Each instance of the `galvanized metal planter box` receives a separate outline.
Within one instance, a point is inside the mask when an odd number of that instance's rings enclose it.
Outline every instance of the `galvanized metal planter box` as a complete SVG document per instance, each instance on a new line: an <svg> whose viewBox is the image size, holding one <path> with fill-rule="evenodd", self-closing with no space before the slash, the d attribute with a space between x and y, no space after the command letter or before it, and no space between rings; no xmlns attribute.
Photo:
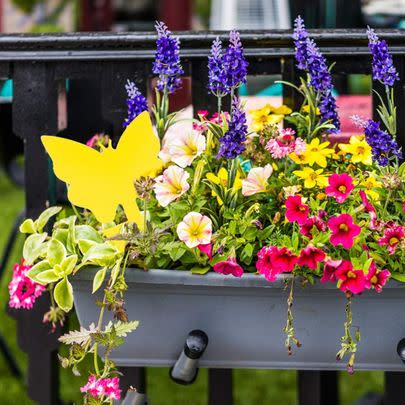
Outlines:
<svg viewBox="0 0 405 405"><path fill-rule="evenodd" d="M111 358L121 366L172 366L182 349L187 335L192 329L202 329L209 337L209 346L200 361L201 367L230 368L318 369L328 370L344 369L346 361L337 362L335 357L340 345L345 315L345 296L332 284L318 284L304 288L296 283L293 311L297 336L303 345L300 349L295 348L292 356L288 356L284 343L285 337L283 331L286 319L287 292L282 279L272 284L253 274L248 274L239 279L214 273L198 276L185 271L165 270L151 270L147 272L128 268L127 273L128 290L126 294L126 305L130 320L140 320L140 327L128 336L125 344L112 353ZM405 285L391 280L380 295L371 290L353 299L353 325L360 327L362 338L356 358L356 370L372 370L405 371L405 366L396 353L397 342L405 336ZM98 308L94 303L99 296L90 294L93 271L85 270L73 281L76 311L82 325L87 326L98 319Z"/></svg>

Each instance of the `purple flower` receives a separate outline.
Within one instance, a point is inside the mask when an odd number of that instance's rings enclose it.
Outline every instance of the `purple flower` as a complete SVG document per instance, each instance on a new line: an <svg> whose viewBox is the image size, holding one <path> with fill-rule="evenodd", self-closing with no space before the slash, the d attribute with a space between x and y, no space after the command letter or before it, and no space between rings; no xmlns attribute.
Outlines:
<svg viewBox="0 0 405 405"><path fill-rule="evenodd" d="M240 34L236 31L231 31L229 37L229 45L223 57L223 69L225 73L225 82L226 86L230 89L239 87L241 84L246 83L247 69L248 63L245 58L243 48L240 39Z"/></svg>
<svg viewBox="0 0 405 405"><path fill-rule="evenodd" d="M134 82L127 80L127 84L125 86L127 93L127 117L124 122L122 126L126 127L140 114L144 111L148 110L147 100L141 93L138 89Z"/></svg>
<svg viewBox="0 0 405 405"><path fill-rule="evenodd" d="M305 27L303 19L299 15L294 22L294 31L293 36L294 42L296 49L295 56L297 63L298 69L302 70L306 70L307 68L308 55L307 50L307 44L308 34Z"/></svg>
<svg viewBox="0 0 405 405"><path fill-rule="evenodd" d="M321 115L321 121L324 122L329 120L336 128L327 129L329 133L338 133L340 130L340 122L337 111L336 101L330 90L328 92L322 95L319 106L320 111Z"/></svg>
<svg viewBox="0 0 405 405"><path fill-rule="evenodd" d="M395 81L399 80L399 76L393 64L392 56L390 55L387 44L385 40L379 40L378 36L375 33L369 26L367 32L369 43L368 45L371 52L373 58L372 67L373 79L378 80L387 86L392 87Z"/></svg>
<svg viewBox="0 0 405 405"><path fill-rule="evenodd" d="M327 92L331 90L332 84L331 76L327 66L326 61L322 54L319 51L315 43L312 39L307 39L307 69L310 75L310 85L314 87L315 90L321 93Z"/></svg>
<svg viewBox="0 0 405 405"><path fill-rule="evenodd" d="M245 149L245 142L247 134L247 130L246 117L245 113L241 107L238 98L234 97L232 101L232 115L229 124L228 131L220 139L220 149L217 158L224 157L228 159L233 159L240 155Z"/></svg>
<svg viewBox="0 0 405 405"><path fill-rule="evenodd" d="M372 150L373 159L381 166L387 166L389 162L390 155L394 156L400 159L402 158L402 153L397 143L387 132L380 129L380 123L374 121L370 119L367 121L367 125L364 132L367 143L371 146Z"/></svg>
<svg viewBox="0 0 405 405"><path fill-rule="evenodd" d="M155 56L155 61L152 69L153 73L159 75L157 86L158 90L162 91L166 88L169 94L173 93L181 87L182 81L180 77L184 72L181 65L179 52L180 48L180 42L178 38L174 38L171 33L163 22L156 22L155 28L156 28L158 35L157 43L157 48Z"/></svg>
<svg viewBox="0 0 405 405"><path fill-rule="evenodd" d="M208 68L209 70L208 75L209 81L208 88L212 93L218 97L221 97L229 93L229 89L227 87L225 83L226 77L223 65L222 43L218 36L213 42L211 47L211 51L210 55L208 59Z"/></svg>

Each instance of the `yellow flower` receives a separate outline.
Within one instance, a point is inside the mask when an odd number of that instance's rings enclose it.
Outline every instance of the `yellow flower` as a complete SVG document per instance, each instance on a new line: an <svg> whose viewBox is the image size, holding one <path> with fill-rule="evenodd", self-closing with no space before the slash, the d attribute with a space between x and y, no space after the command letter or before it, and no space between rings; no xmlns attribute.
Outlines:
<svg viewBox="0 0 405 405"><path fill-rule="evenodd" d="M308 158L302 153L303 154L299 154L299 155L294 152L293 152L288 155L295 163L300 164L308 164L309 162Z"/></svg>
<svg viewBox="0 0 405 405"><path fill-rule="evenodd" d="M224 168L223 167L218 171L217 175L211 172L206 174L206 178L215 184L221 185L222 187L227 188L228 178L228 171ZM238 172L237 172L233 186L233 190L239 190L242 186L242 181L240 177L240 173ZM216 196L219 204L222 205L223 203L220 197L213 191L212 192L212 196Z"/></svg>
<svg viewBox="0 0 405 405"><path fill-rule="evenodd" d="M310 106L308 105L306 105L302 107L302 112L306 113L310 113ZM320 111L318 107L316 109L316 115L320 115Z"/></svg>
<svg viewBox="0 0 405 405"><path fill-rule="evenodd" d="M297 170L292 172L300 178L304 180L304 187L307 188L312 188L316 186L323 187L321 188L326 187L328 183L327 176L323 175L323 169L314 170L310 167L306 167L302 170Z"/></svg>
<svg viewBox="0 0 405 405"><path fill-rule="evenodd" d="M317 194L316 197L317 200L322 201L326 199L327 197L327 195L325 193L321 192Z"/></svg>
<svg viewBox="0 0 405 405"><path fill-rule="evenodd" d="M327 162L326 158L334 154L334 150L326 147L331 143L327 142L320 143L319 138L314 138L309 145L307 143L306 150L302 153L307 160L310 167L316 163L321 167L325 168L327 166Z"/></svg>
<svg viewBox="0 0 405 405"><path fill-rule="evenodd" d="M196 247L201 244L207 244L211 242L212 232L212 223L209 217L196 212L189 212L177 226L177 233L180 240L182 241L190 248Z"/></svg>
<svg viewBox="0 0 405 405"><path fill-rule="evenodd" d="M340 150L351 155L350 159L352 163L362 163L366 165L372 165L372 151L370 146L365 140L363 135L358 136L351 136L349 144L338 144Z"/></svg>
<svg viewBox="0 0 405 405"><path fill-rule="evenodd" d="M292 111L288 106L284 105L278 106L280 107L275 107L268 104L267 106L269 107L271 113L281 115L288 115L292 113Z"/></svg>
<svg viewBox="0 0 405 405"><path fill-rule="evenodd" d="M250 112L252 119L252 128L255 132L259 132L263 130L267 126L277 124L283 120L284 116L289 114L293 111L285 105L278 107L271 106L270 104L266 104L263 108L255 110L251 110Z"/></svg>
<svg viewBox="0 0 405 405"><path fill-rule="evenodd" d="M373 189L380 188L382 188L383 184L377 180L376 179L373 175L371 175L361 182L360 185L365 187L365 193L372 199L376 201L378 201L380 196L378 192Z"/></svg>

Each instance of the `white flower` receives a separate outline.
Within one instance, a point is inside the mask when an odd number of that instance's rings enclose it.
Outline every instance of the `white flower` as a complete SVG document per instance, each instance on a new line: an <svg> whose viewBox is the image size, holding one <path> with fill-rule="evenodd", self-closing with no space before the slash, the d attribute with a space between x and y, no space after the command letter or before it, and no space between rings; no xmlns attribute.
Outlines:
<svg viewBox="0 0 405 405"><path fill-rule="evenodd" d="M190 187L187 181L190 175L183 169L177 166L173 165L167 168L163 173L163 174L155 178L155 183L153 187L155 192L156 197L160 205L164 207L184 194Z"/></svg>
<svg viewBox="0 0 405 405"><path fill-rule="evenodd" d="M273 171L272 165L268 164L264 167L252 168L249 172L247 178L242 180L242 194L245 196L250 196L254 194L267 191L267 186L268 186L267 182Z"/></svg>
<svg viewBox="0 0 405 405"><path fill-rule="evenodd" d="M189 248L194 248L201 244L203 245L211 243L212 231L212 223L209 217L208 217L196 212L189 212L183 219L183 221L178 224L177 228L177 232L179 239L185 243Z"/></svg>
<svg viewBox="0 0 405 405"><path fill-rule="evenodd" d="M168 154L170 157L172 162L176 163L180 167L184 168L190 165L194 160L198 156L202 154L206 147L206 141L205 136L200 133L196 131L188 131L190 132L183 133L175 138L169 141L169 144L164 146L164 154Z"/></svg>

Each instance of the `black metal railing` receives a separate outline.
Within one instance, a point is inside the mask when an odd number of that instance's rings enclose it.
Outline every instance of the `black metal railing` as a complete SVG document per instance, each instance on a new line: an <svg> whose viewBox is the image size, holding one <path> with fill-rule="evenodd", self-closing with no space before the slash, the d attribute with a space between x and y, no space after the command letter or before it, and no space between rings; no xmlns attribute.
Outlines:
<svg viewBox="0 0 405 405"><path fill-rule="evenodd" d="M156 36L151 33L106 34L76 33L45 35L5 35L0 37L0 79L13 79L12 121L14 133L25 142L25 183L27 216L34 217L49 203L55 203L55 188L48 172L48 161L40 141L40 135L64 132L69 138L83 140L85 134L92 135L89 131L108 127L109 133L116 137L121 133L123 120L126 113L124 84L128 78L132 78L143 93L149 91ZM56 381L57 375L54 371L56 363L57 335L51 335L41 321L48 304L43 298L32 312L12 312L18 321L18 339L20 346L29 356L28 384L30 397L42 405L57 404ZM273 31L253 32L242 32L242 40L249 63L249 75L267 75L278 74L285 80L296 82L300 74L295 68L293 43L289 31ZM365 30L315 30L310 32L329 62L336 62L332 72L336 75L371 72L371 58L368 50ZM182 61L186 76L190 76L193 110L204 109L216 111L216 99L207 93L207 58L212 40L218 35L226 42L227 33L204 32L192 33L180 33ZM309 405L338 404L337 372L306 371L298 373L299 403ZM405 33L397 29L377 32L389 43L401 80L395 86L398 114L399 143L405 144L405 100L403 80L405 76ZM232 387L231 370L210 370L209 404L229 405L232 401ZM405 387L400 373L386 373L386 404L400 404L404 396ZM143 372L126 369L127 374L125 381L142 389L145 384ZM284 103L292 106L297 103L297 95L286 86L283 90Z"/></svg>

